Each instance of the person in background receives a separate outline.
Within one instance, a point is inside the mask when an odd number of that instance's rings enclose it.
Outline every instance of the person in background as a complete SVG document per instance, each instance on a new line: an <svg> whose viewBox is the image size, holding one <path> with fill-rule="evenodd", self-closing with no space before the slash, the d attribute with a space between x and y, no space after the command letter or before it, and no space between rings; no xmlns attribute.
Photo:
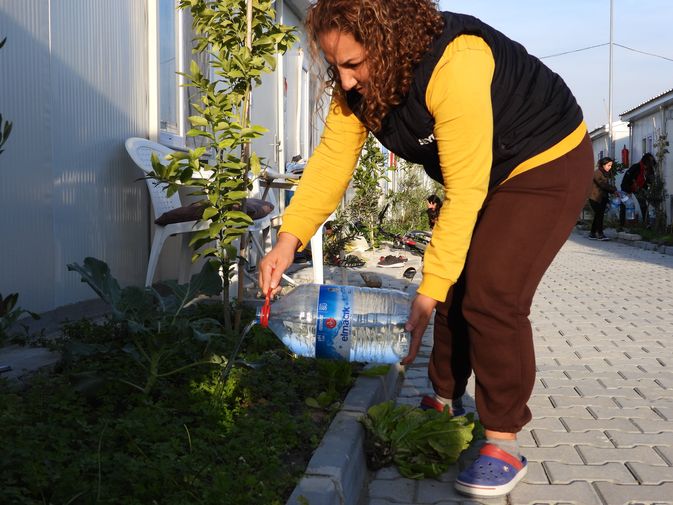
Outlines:
<svg viewBox="0 0 673 505"><path fill-rule="evenodd" d="M620 185L621 190L630 196L631 198L634 194L637 199L641 212L643 223L647 223L647 208L648 204L642 190L646 190L654 177L654 170L657 165L655 157L650 153L645 153L639 162L634 164L625 172ZM619 219L621 228L624 228L626 217L626 208L623 202L620 206L620 214Z"/></svg>
<svg viewBox="0 0 673 505"><path fill-rule="evenodd" d="M427 197L427 213L429 225L431 229L433 229L438 219L440 210L442 205L442 201L436 194L432 194Z"/></svg>
<svg viewBox="0 0 673 505"><path fill-rule="evenodd" d="M594 172L591 190L589 198L589 202L594 214L590 233L588 238L594 240L609 240L604 234L604 216L609 199L609 195L617 193L610 172L613 166L614 160L609 157L603 157L598 161L596 170Z"/></svg>
<svg viewBox="0 0 673 505"><path fill-rule="evenodd" d="M308 7L306 25L314 57L325 59L332 98L321 141L309 160L290 206L286 209L276 245L259 264L259 284L263 292L278 292L281 275L291 263L296 249L305 246L321 224L337 206L348 186L369 131L387 148L407 161L422 164L427 174L443 186L443 205L424 256L423 275L405 327L411 334L410 350L401 363L406 366L415 360L435 308L434 341L428 372L435 394L424 397L420 406L458 415L471 372L475 373L475 404L487 438L476 460L458 475L454 485L460 493L478 498L508 494L527 472L527 460L521 455L516 435L532 418L527 404L535 382L535 361L532 329L528 317L534 293L545 271L571 232L586 200L593 169L593 153L580 107L562 79L520 45L473 16L438 11L434 0L317 0Z"/></svg>

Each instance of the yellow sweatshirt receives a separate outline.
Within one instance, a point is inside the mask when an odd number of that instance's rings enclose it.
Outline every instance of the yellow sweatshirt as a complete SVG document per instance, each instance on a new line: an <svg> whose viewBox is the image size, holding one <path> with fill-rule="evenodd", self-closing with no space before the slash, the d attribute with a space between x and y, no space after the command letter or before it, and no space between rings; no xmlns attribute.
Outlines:
<svg viewBox="0 0 673 505"><path fill-rule="evenodd" d="M482 38L474 35L460 35L447 46L431 77L426 93L426 104L435 121L434 134L436 139L444 185L444 202L424 257L423 278L417 292L443 302L449 289L454 284L462 272L477 216L487 194L492 161L493 117L491 102L491 85L495 64L490 48ZM336 208L349 184L368 131L343 101L334 99L330 107L321 141L308 162L295 194L284 214L280 232L295 235L304 247L318 228ZM573 133L551 148L527 160L516 168L508 178L549 162L567 153L579 145L587 130L583 123Z"/></svg>

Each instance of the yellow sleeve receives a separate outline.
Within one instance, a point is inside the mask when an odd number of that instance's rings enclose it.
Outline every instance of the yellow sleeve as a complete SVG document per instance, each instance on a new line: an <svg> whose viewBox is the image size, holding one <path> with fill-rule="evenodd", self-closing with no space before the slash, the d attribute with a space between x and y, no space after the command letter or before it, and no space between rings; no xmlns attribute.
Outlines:
<svg viewBox="0 0 673 505"><path fill-rule="evenodd" d="M424 257L423 279L417 292L443 302L449 289L456 281L463 269L476 220L487 193L492 163L493 119L491 99L491 85L495 64L491 50L482 38L472 35L461 35L449 44L433 72L426 93L426 104L435 121L434 133L438 148L441 170L444 181L444 201L428 247Z"/></svg>
<svg viewBox="0 0 673 505"><path fill-rule="evenodd" d="M318 228L337 207L349 184L367 134L365 127L342 100L334 99L330 105L320 143L309 159L294 195L283 216L283 223L279 231L289 233L297 237L304 248Z"/></svg>

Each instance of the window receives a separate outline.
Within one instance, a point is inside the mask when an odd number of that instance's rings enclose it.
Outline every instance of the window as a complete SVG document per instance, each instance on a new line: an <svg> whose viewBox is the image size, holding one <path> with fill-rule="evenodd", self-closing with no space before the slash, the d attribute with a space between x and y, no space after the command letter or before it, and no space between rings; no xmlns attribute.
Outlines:
<svg viewBox="0 0 673 505"><path fill-rule="evenodd" d="M158 0L159 57L159 102L160 142L173 147L185 147L184 110L184 88L180 87L183 79L176 72L184 72L183 41L183 11L177 9L177 0Z"/></svg>

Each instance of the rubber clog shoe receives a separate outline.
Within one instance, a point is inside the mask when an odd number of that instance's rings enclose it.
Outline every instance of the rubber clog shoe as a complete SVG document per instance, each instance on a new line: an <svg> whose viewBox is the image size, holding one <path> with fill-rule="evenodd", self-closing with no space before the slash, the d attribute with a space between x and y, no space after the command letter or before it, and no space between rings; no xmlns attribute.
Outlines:
<svg viewBox="0 0 673 505"><path fill-rule="evenodd" d="M433 409L439 412L443 412L447 406L449 407L449 414L454 417L462 416L465 415L465 410L463 407L455 408L445 404L433 396L426 395L421 398L420 408L423 410L428 410Z"/></svg>
<svg viewBox="0 0 673 505"><path fill-rule="evenodd" d="M514 456L492 444L486 443L480 450L478 458L466 469L459 474L455 483L456 490L462 494L473 497L495 497L505 495L512 491L516 485L527 473L527 460L523 457L519 460Z"/></svg>

